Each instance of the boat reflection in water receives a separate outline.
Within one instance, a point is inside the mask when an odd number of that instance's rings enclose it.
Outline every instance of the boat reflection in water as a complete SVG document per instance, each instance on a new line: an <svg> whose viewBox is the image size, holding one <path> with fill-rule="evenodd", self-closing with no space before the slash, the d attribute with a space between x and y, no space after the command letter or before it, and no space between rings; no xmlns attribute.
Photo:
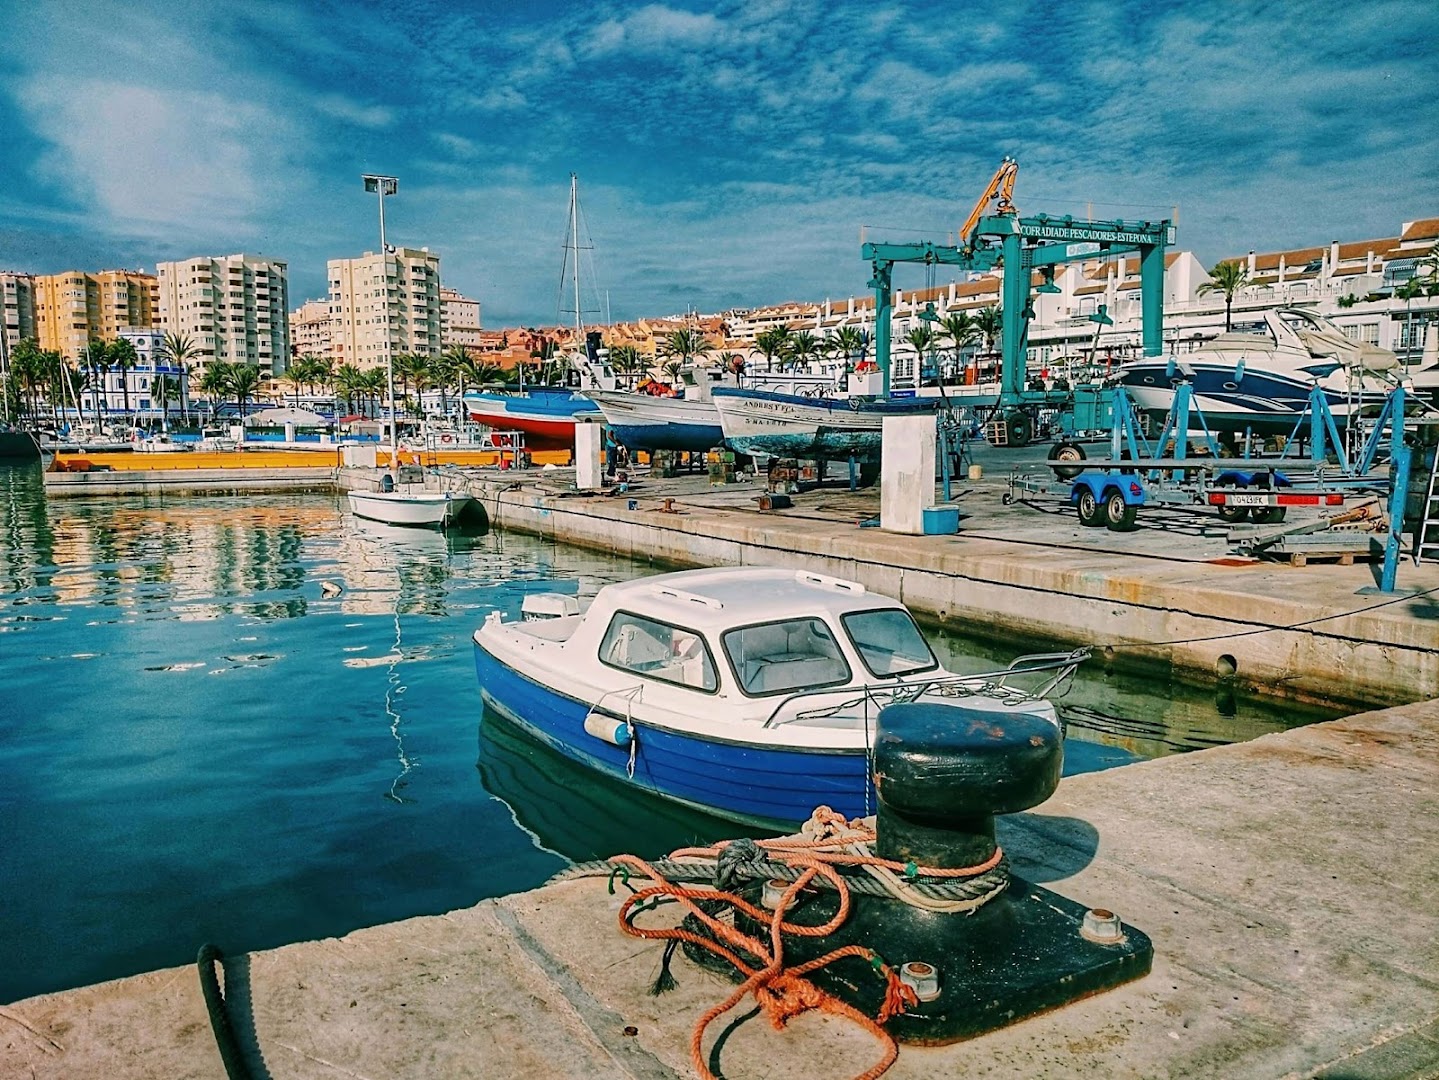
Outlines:
<svg viewBox="0 0 1439 1080"><path fill-rule="evenodd" d="M684 846L712 843L725 838L774 835L658 797L573 762L535 740L486 705L480 720L478 770L487 793L508 807L516 824L529 834L537 847L578 864L638 849L641 855L656 857ZM1065 742L1065 775L1096 771L1138 760L1133 754L1119 748L1070 739Z"/></svg>
<svg viewBox="0 0 1439 1080"><path fill-rule="evenodd" d="M537 847L574 862L585 862L628 851L656 857L680 847L735 837L772 835L649 794L566 759L524 733L493 710L485 706L480 723L478 769L487 793L508 807L516 824L530 835Z"/></svg>

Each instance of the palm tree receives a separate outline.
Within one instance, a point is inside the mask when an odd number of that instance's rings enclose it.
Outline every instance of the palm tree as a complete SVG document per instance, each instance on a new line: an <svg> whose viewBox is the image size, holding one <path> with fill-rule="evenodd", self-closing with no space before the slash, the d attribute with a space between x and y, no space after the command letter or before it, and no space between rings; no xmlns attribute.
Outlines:
<svg viewBox="0 0 1439 1080"><path fill-rule="evenodd" d="M235 397L242 422L245 415L245 406L264 381L257 365L237 365L229 368L228 388Z"/></svg>
<svg viewBox="0 0 1439 1080"><path fill-rule="evenodd" d="M359 368L352 364L347 363L340 366L334 373L333 379L337 394L343 395L347 413L353 413L355 408L355 398L363 392L364 375Z"/></svg>
<svg viewBox="0 0 1439 1080"><path fill-rule="evenodd" d="M621 375L629 377L637 377L647 365L636 347L632 343L611 347L609 355L609 361L614 370Z"/></svg>
<svg viewBox="0 0 1439 1080"><path fill-rule="evenodd" d="M702 332L695 328L683 328L669 332L660 343L659 354L666 357L678 357L682 367L691 365L693 357L708 355L711 349Z"/></svg>
<svg viewBox="0 0 1439 1080"><path fill-rule="evenodd" d="M371 403L370 416L378 415L381 395L388 393L386 374L383 368L375 367L363 372L360 385L361 392L370 398Z"/></svg>
<svg viewBox="0 0 1439 1080"><path fill-rule="evenodd" d="M904 340L916 353L916 370L922 378L925 353L932 353L937 343L938 335L929 322L921 322L908 330Z"/></svg>
<svg viewBox="0 0 1439 1080"><path fill-rule="evenodd" d="M1218 292L1224 295L1226 316L1225 327L1226 332L1230 330L1232 325L1232 304L1234 295L1250 282L1247 266L1237 261L1221 261L1209 273L1209 280L1198 286L1196 293Z"/></svg>
<svg viewBox="0 0 1439 1080"><path fill-rule="evenodd" d="M159 375L154 378L151 389L152 396L159 404L162 411L162 429L168 429L168 406L173 397L177 395L179 387L177 381L168 375Z"/></svg>
<svg viewBox="0 0 1439 1080"><path fill-rule="evenodd" d="M766 369L772 369L774 356L783 356L787 350L791 333L789 327L784 325L778 325L757 333L755 340L755 345L766 358Z"/></svg>
<svg viewBox="0 0 1439 1080"><path fill-rule="evenodd" d="M452 344L438 359L435 365L436 373L436 380L441 392L441 412L448 415L447 393L449 388L457 383L459 395L462 400L464 391L464 381L469 375L472 361L469 353L462 345Z"/></svg>
<svg viewBox="0 0 1439 1080"><path fill-rule="evenodd" d="M136 367L139 362L138 354L132 342L127 339L121 338L101 347L106 350L109 363L120 372L123 398L123 408L128 422L130 418L129 387L128 372ZM91 348L93 353L96 344L92 342Z"/></svg>
<svg viewBox="0 0 1439 1080"><path fill-rule="evenodd" d="M186 377L188 373L187 365L188 359L198 351L189 336L172 331L165 333L159 353L181 372L182 377Z"/></svg>
<svg viewBox="0 0 1439 1080"><path fill-rule="evenodd" d="M208 365L200 376L197 389L211 401L211 417L218 417L219 408L226 400L230 391L230 374L233 366L224 361L217 360Z"/></svg>
<svg viewBox="0 0 1439 1080"><path fill-rule="evenodd" d="M298 409L299 405L299 395L301 387L308 382L308 374L304 360L302 358L294 361L288 366L281 378L292 386L294 393L294 407Z"/></svg>
<svg viewBox="0 0 1439 1080"><path fill-rule="evenodd" d="M828 344L832 352L844 359L848 370L852 370L857 364L862 363L870 343L868 334L862 328L850 325L840 327L829 340Z"/></svg>
<svg viewBox="0 0 1439 1080"><path fill-rule="evenodd" d="M22 339L11 353L10 364L12 376L26 411L34 418L38 418L38 389L42 383L46 364L45 355L34 339ZM28 392L29 403L23 402Z"/></svg>
<svg viewBox="0 0 1439 1080"><path fill-rule="evenodd" d="M986 344L986 351L994 352L996 341L1003 332L1003 316L1002 309L996 305L990 305L981 309L974 317L974 321L979 333L984 337Z"/></svg>
<svg viewBox="0 0 1439 1080"><path fill-rule="evenodd" d="M982 334L975 318L965 311L949 313L940 323L940 328L953 347L957 365L963 350L974 343Z"/></svg>
<svg viewBox="0 0 1439 1080"><path fill-rule="evenodd" d="M812 333L808 331L800 331L788 335L786 351L786 356L790 364L806 364L821 354L821 347L819 339Z"/></svg>

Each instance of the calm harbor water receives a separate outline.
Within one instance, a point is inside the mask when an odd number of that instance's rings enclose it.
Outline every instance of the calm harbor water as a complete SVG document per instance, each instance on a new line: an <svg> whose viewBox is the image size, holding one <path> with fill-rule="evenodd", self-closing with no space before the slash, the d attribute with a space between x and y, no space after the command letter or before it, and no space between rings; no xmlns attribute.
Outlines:
<svg viewBox="0 0 1439 1080"><path fill-rule="evenodd" d="M370 526L350 518L340 497L302 495L190 498L90 498L45 502L37 467L0 465L0 811L6 840L0 860L0 1002L190 961L204 940L231 952L254 950L473 904L482 898L536 886L566 863L626 849L652 855L696 839L733 835L733 826L601 783L481 712L468 637L491 609L517 610L525 591L557 587L589 596L605 583L652 572L651 566L512 535L455 535ZM1243 739L1329 715L1089 669L1064 702L1072 738L1094 743L1088 759L1100 764ZM965 638L930 632L941 658L972 671L1002 658Z"/></svg>

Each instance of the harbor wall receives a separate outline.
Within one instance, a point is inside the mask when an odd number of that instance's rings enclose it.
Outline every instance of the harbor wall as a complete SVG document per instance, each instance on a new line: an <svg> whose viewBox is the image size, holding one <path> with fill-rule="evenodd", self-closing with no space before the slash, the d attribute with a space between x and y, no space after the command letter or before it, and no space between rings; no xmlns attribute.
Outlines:
<svg viewBox="0 0 1439 1080"><path fill-rule="evenodd" d="M210 494L257 490L276 491L334 490L336 468L327 465L306 467L287 466L264 468L195 468L180 470L103 471L45 473L44 487L47 498L60 497L170 493L175 494Z"/></svg>
<svg viewBox="0 0 1439 1080"><path fill-rule="evenodd" d="M1124 666L1170 665L1202 680L1223 678L1271 695L1338 705L1394 704L1431 697L1439 685L1439 604L1414 612L1375 596L1293 587L1293 579L1276 580L1272 567L1218 567L1203 563L1128 559L1100 552L1048 549L987 538L905 536L857 527L836 529L834 522L687 506L667 514L650 499L631 511L625 498L581 497L485 480L469 481L470 492L484 504L493 526L530 533L552 540L679 566L769 565L808 569L854 580L879 593L899 598L917 614L972 634L994 632L1096 647L1103 662Z"/></svg>

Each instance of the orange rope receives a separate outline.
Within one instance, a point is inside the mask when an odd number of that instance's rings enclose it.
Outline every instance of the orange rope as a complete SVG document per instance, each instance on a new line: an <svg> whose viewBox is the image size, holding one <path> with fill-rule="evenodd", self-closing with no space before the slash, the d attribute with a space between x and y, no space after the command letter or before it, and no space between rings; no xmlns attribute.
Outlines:
<svg viewBox="0 0 1439 1080"><path fill-rule="evenodd" d="M618 914L623 932L640 938L688 941L726 959L747 978L730 996L703 1015L693 1029L690 1047L692 1063L703 1080L718 1080L707 1067L703 1051L704 1034L709 1025L752 993L776 1030L782 1029L791 1017L815 1009L847 1018L872 1033L884 1048L882 1059L855 1080L876 1080L897 1060L898 1046L881 1024L917 1001L912 990L873 951L857 945L847 946L792 968L784 968L782 933L823 937L838 928L847 917L851 901L841 875L816 861L806 865L800 877L788 886L773 912L763 912L733 893L673 885L637 856L621 855L613 861L630 866L661 884L641 890L628 898ZM801 976L849 955L869 960L886 979L886 996L878 1019L871 1018ZM659 894L674 899L715 934L760 962L755 967L718 941L682 928L646 928L629 921L634 907ZM796 895L819 874L831 880L839 892L841 904L833 919L821 926L805 927L785 923L782 916ZM698 898L725 901L760 921L769 921L770 946L705 912L693 901Z"/></svg>

